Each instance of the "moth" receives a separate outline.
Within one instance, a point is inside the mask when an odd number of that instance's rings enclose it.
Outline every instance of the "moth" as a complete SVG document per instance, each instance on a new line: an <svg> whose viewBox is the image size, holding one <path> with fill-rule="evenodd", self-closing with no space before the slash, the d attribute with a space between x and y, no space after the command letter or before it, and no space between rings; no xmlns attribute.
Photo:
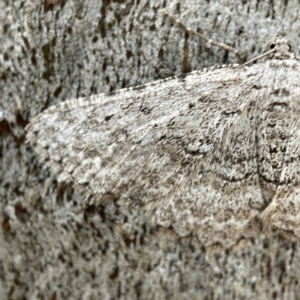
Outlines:
<svg viewBox="0 0 300 300"><path fill-rule="evenodd" d="M269 49L256 64L238 64L210 68L132 88L124 89L109 95L100 94L89 97L67 101L49 108L31 121L27 128L27 139L42 161L52 169L59 182L73 183L76 192L81 193L88 205L116 201L121 205L143 207L156 219L157 224L173 229L179 236L193 235L206 247L217 245L227 248L246 238L254 237L263 228L297 239L300 235L300 86L300 64L291 43L282 33L268 44ZM230 51L238 52L228 46Z"/></svg>

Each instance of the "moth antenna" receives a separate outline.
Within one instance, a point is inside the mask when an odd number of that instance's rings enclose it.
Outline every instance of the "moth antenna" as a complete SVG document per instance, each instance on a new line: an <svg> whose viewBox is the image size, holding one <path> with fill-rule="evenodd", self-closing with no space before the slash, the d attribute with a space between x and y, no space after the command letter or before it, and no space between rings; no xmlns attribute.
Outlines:
<svg viewBox="0 0 300 300"><path fill-rule="evenodd" d="M222 43L216 41L202 34L201 34L187 26L174 16L166 11L167 10L162 10L161 13L166 16L174 22L180 26L188 32L193 34L199 37L207 42L212 45L217 46L227 51L234 53L237 59L239 64L241 64L244 62L243 61L237 49L234 48Z"/></svg>
<svg viewBox="0 0 300 300"><path fill-rule="evenodd" d="M259 59L276 51L274 50L276 49L273 49L265 53L262 53L264 54L258 56L247 62L243 64L245 66L250 64L258 59Z"/></svg>

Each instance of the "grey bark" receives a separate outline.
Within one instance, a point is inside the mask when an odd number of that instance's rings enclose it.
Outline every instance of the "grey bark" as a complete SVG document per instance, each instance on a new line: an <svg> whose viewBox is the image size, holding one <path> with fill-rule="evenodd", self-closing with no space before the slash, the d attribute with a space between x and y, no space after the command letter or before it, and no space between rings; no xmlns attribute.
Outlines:
<svg viewBox="0 0 300 300"><path fill-rule="evenodd" d="M200 1L102 1L48 0L0 2L1 29L0 68L0 141L1 145L0 198L0 289L1 299L272 299L298 299L300 294L299 282L300 252L299 245L261 234L254 239L241 242L230 251L208 251L192 238L188 237L179 239L172 231L152 225L149 217L134 209L126 210L108 203L99 207L88 208L81 216L74 213L80 204L71 187L58 185L56 181L37 159L31 148L25 142L25 125L35 116L45 108L68 99L91 95L145 83L158 78L162 69L170 69L177 74L214 65L235 62L234 55L206 44L191 36L186 43L184 31L162 16L158 11L163 8L174 14L190 27L211 37L239 49L244 59L249 60L261 52L265 42L282 30L294 37L295 45L299 45L299 6L297 1Z"/></svg>

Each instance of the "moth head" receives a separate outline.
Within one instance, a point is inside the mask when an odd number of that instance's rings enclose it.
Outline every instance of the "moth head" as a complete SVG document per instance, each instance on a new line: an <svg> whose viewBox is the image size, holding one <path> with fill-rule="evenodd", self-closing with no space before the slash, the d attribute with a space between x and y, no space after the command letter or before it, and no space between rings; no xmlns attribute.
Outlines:
<svg viewBox="0 0 300 300"><path fill-rule="evenodd" d="M286 37L285 33L278 33L276 37L268 41L265 48L265 52L273 51L267 56L270 58L281 59L285 59L294 58L294 46L290 39Z"/></svg>
<svg viewBox="0 0 300 300"><path fill-rule="evenodd" d="M279 60L288 59L294 59L294 58L298 59L299 58L295 56L294 51L294 46L290 39L286 38L285 33L278 33L276 37L276 38L269 40L266 45L264 51L265 49L264 54L260 55L249 61L245 63L244 62L244 66L250 64L258 59L264 58L263 59L263 60L272 59L281 59Z"/></svg>

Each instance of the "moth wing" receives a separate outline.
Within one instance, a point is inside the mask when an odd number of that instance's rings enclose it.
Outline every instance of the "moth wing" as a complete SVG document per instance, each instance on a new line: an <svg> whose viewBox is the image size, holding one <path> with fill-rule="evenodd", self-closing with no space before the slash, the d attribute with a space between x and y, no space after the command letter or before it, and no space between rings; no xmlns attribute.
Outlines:
<svg viewBox="0 0 300 300"><path fill-rule="evenodd" d="M246 79L244 69L225 68L205 73L194 72L184 77L167 80L139 89L122 91L110 96L98 95L84 99L66 102L51 108L33 120L27 129L30 143L43 160L57 172L59 180L74 182L76 190L84 192L88 203L100 202L106 199L117 199L130 205L145 205L149 210L154 211L159 223L165 226L172 225L177 233L184 235L197 230L201 232L207 230L216 219L220 221L219 231L224 231L224 224L236 228L245 226L237 223L244 217L253 217L261 208L261 198L253 164L255 157L255 132L251 130L249 114L253 114L254 107L250 108L251 97L246 96L251 92L244 83ZM233 218L227 223L230 213L238 214L238 222ZM223 239L218 235L217 240Z"/></svg>
<svg viewBox="0 0 300 300"><path fill-rule="evenodd" d="M264 77L261 78L260 86L268 86L265 93L261 93L265 101L261 101L260 116L261 127L258 132L262 143L258 144L260 151L258 158L258 171L261 177L261 181L265 196L268 200L267 206L260 216L266 229L270 231L280 233L282 236L290 238L300 237L299 224L300 226L300 199L299 195L300 191L300 145L299 96L300 92L299 83L299 63L294 62L291 64L285 63L276 68L270 63L265 70ZM271 77L273 80L266 80Z"/></svg>
<svg viewBox="0 0 300 300"><path fill-rule="evenodd" d="M172 227L181 237L194 233L202 244L209 247L218 245L222 247L229 248L239 240L254 237L261 228L259 217L266 206L262 193L259 175L257 171L257 151L256 144L257 140L256 123L257 110L255 101L250 101L257 98L256 91L247 90L244 86L243 92L238 93L238 103L246 103L247 108L237 112L237 116L230 121L222 130L212 149L202 159L198 159L190 167L188 180L181 190L167 201L160 201L153 204L157 221L161 225L165 227Z"/></svg>
<svg viewBox="0 0 300 300"><path fill-rule="evenodd" d="M293 110L293 116L289 119L290 125L290 133L286 147L284 159L284 164L280 176L280 181L272 201L264 211L261 216L264 222L264 226L272 232L276 232L292 239L299 238L300 234L300 170L300 130L299 113L295 107ZM281 147L285 147L284 143Z"/></svg>

